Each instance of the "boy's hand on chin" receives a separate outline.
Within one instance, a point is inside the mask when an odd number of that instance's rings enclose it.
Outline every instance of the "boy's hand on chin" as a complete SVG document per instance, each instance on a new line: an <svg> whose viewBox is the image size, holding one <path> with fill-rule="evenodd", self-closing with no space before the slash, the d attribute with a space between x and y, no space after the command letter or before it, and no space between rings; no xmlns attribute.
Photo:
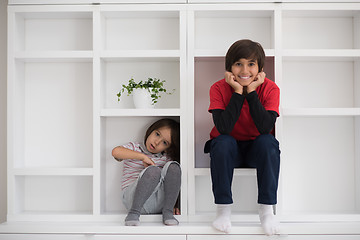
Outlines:
<svg viewBox="0 0 360 240"><path fill-rule="evenodd" d="M243 86L238 82L237 82L235 77L233 73L231 72L226 71L225 74L225 81L233 88L236 93L242 94L243 92Z"/></svg>
<svg viewBox="0 0 360 240"><path fill-rule="evenodd" d="M251 82L247 87L247 92L249 93L256 90L257 87L261 85L264 81L266 76L266 73L264 72L259 72L255 78L254 81Z"/></svg>

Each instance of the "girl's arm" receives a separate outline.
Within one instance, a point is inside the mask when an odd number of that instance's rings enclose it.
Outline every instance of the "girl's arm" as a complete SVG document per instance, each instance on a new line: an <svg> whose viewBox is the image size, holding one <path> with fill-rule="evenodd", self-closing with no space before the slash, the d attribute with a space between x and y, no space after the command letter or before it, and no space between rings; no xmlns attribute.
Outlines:
<svg viewBox="0 0 360 240"><path fill-rule="evenodd" d="M155 165L155 163L146 155L140 152L135 151L125 148L121 146L117 146L119 147L115 147L112 151L112 155L117 161L121 161L125 159L136 159L142 161L145 167L149 166L150 165Z"/></svg>

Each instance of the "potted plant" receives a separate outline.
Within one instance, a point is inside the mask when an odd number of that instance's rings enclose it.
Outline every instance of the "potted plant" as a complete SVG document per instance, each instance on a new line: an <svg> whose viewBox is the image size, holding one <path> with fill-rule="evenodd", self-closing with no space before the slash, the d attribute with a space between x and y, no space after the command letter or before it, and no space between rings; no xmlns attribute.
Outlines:
<svg viewBox="0 0 360 240"><path fill-rule="evenodd" d="M161 96L160 93L173 94L168 92L164 87L165 80L161 80L157 78L150 78L146 81L141 81L137 83L131 77L127 85L123 84L119 92L117 93L118 101L120 101L120 98L126 89L128 97L132 93L134 102L136 108L153 108L158 101Z"/></svg>

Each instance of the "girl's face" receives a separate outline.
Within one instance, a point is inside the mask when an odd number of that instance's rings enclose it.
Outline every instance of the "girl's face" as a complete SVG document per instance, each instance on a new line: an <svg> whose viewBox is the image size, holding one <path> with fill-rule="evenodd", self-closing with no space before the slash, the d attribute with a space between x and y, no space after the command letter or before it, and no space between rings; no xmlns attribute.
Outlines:
<svg viewBox="0 0 360 240"><path fill-rule="evenodd" d="M163 127L156 130L152 131L146 140L145 144L148 151L154 154L163 152L164 151L170 147L171 143L171 129L168 127Z"/></svg>
<svg viewBox="0 0 360 240"><path fill-rule="evenodd" d="M242 58L235 62L232 66L231 72L235 75L235 79L240 85L244 86L248 86L256 77L259 72L259 68L258 65L257 60L255 60Z"/></svg>

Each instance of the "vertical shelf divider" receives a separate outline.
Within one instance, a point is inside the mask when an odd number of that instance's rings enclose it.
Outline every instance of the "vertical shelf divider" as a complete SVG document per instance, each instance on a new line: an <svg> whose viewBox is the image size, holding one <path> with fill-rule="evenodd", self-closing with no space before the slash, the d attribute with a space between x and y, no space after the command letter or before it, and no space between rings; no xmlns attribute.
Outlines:
<svg viewBox="0 0 360 240"><path fill-rule="evenodd" d="M188 54L187 63L188 93L187 102L186 107L187 105L188 121L187 119L188 129L188 144L186 145L187 149L188 166L188 175L187 173L188 181L188 214L191 219L195 214L196 197L195 182L195 174L194 170L195 166L194 131L195 131L194 126L194 85L194 69L195 35L195 31L194 27L195 25L195 21L194 10L189 9L187 15L187 44L187 56Z"/></svg>
<svg viewBox="0 0 360 240"><path fill-rule="evenodd" d="M186 130L190 124L186 120L191 118L186 117L188 114L188 104L187 106L188 92L184 90L188 88L186 71L187 73L187 58L186 60L187 52L187 15L186 8L181 8L179 11L179 35L180 65L180 85L179 83L180 89L180 127L181 153L180 151L181 160L182 176L181 199L181 214L183 218L187 220L188 212L188 203L187 199L189 198L188 189L189 186L187 172L192 167L188 165L187 156L188 152L186 146L188 138L188 134Z"/></svg>
<svg viewBox="0 0 360 240"><path fill-rule="evenodd" d="M93 180L93 214L96 216L101 214L102 207L101 188L101 155L100 151L101 141L101 128L100 105L101 75L100 57L101 45L101 25L100 12L98 6L94 6L93 19L93 167L94 171Z"/></svg>
<svg viewBox="0 0 360 240"><path fill-rule="evenodd" d="M15 192L14 165L14 154L15 148L14 144L15 138L15 117L15 113L16 109L14 105L15 98L14 94L15 70L14 47L16 39L15 34L15 14L12 8L8 8L8 36L7 41L8 47L7 52L8 58L7 65L8 63L7 80L7 219L11 218L15 213L15 200L16 202Z"/></svg>
<svg viewBox="0 0 360 240"><path fill-rule="evenodd" d="M279 111L281 116L281 109L282 103L281 105L282 77L282 21L282 16L281 5L276 5L274 12L274 40L275 62L275 71L276 83L280 89L280 107ZM276 131L275 133L276 137L280 144L280 148L281 150L281 145L283 138L283 120L282 116L277 118L275 126ZM281 216L282 210L282 202L283 192L281 174L281 170L280 171L278 191L278 203L276 206L276 214ZM281 169L281 163L279 168Z"/></svg>

